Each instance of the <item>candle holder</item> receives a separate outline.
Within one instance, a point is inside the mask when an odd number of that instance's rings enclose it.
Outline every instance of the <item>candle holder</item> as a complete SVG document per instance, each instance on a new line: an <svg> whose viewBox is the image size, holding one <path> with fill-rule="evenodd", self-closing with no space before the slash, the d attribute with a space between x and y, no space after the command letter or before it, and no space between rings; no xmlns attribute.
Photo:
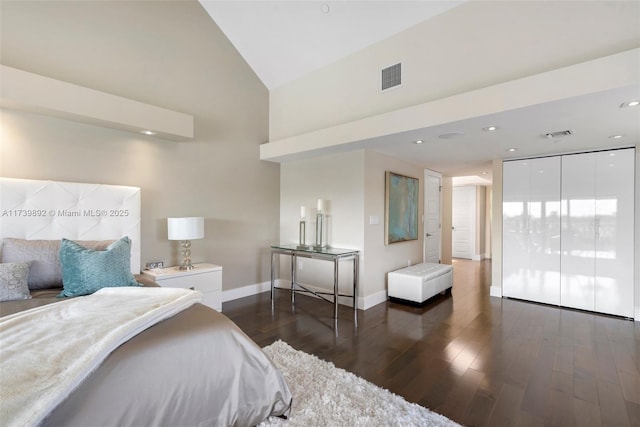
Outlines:
<svg viewBox="0 0 640 427"><path fill-rule="evenodd" d="M306 243L306 220L302 218L299 222L299 243L297 247L297 249L308 249L309 247Z"/></svg>
<svg viewBox="0 0 640 427"><path fill-rule="evenodd" d="M321 250L325 248L323 244L323 216L322 212L318 212L316 216L316 233L315 244L313 249L316 250Z"/></svg>

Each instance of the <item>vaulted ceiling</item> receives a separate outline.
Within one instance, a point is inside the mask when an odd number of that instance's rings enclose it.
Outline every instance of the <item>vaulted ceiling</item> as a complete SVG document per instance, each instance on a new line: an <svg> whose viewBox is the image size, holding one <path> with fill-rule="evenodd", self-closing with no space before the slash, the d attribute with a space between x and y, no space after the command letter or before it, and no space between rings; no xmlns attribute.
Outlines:
<svg viewBox="0 0 640 427"><path fill-rule="evenodd" d="M464 1L297 1L240 1L200 0L201 4L268 88L272 89L362 49L463 3Z"/></svg>
<svg viewBox="0 0 640 427"><path fill-rule="evenodd" d="M619 109L622 102L640 99L640 84L628 87L535 105L494 114L414 129L359 141L352 146L369 148L451 176L472 176L471 182L485 183L491 181L491 159L522 157L632 145L640 142L640 108ZM404 30L465 3L461 1L220 1L199 0L206 10L267 87L273 89ZM571 130L574 136L547 138L544 133ZM484 131L487 126L497 126L496 131ZM423 140L424 144L412 144L417 140ZM331 148L314 153L330 152Z"/></svg>

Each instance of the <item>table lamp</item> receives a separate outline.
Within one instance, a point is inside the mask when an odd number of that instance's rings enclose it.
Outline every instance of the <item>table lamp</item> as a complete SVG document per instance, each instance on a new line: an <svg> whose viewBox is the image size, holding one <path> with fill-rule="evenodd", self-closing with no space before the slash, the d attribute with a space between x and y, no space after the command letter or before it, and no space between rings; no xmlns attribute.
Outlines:
<svg viewBox="0 0 640 427"><path fill-rule="evenodd" d="M191 253L190 248L191 244L190 240L199 239L204 238L204 217L184 217L180 218L167 218L168 232L168 240L181 240L182 252L182 262L178 270L190 270L195 268L191 263L190 257Z"/></svg>

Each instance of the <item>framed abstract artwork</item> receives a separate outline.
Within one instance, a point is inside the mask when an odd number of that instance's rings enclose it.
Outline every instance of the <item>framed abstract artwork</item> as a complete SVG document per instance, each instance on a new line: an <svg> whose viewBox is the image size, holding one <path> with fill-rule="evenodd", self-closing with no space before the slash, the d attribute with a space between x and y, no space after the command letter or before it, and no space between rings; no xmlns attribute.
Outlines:
<svg viewBox="0 0 640 427"><path fill-rule="evenodd" d="M418 239L418 214L419 192L419 179L398 174L386 170L385 175L385 245Z"/></svg>

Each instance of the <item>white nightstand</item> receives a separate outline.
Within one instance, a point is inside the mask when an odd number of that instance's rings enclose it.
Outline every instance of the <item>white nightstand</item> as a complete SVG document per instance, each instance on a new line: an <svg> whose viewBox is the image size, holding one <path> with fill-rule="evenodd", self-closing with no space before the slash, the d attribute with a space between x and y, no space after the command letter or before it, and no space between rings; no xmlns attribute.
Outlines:
<svg viewBox="0 0 640 427"><path fill-rule="evenodd" d="M195 269L183 271L179 270L178 267L171 267L160 269L148 270L142 271L142 275L153 280L160 286L195 289L203 293L203 298L202 303L220 312L222 311L222 267L217 265L202 263L200 264L194 264Z"/></svg>

